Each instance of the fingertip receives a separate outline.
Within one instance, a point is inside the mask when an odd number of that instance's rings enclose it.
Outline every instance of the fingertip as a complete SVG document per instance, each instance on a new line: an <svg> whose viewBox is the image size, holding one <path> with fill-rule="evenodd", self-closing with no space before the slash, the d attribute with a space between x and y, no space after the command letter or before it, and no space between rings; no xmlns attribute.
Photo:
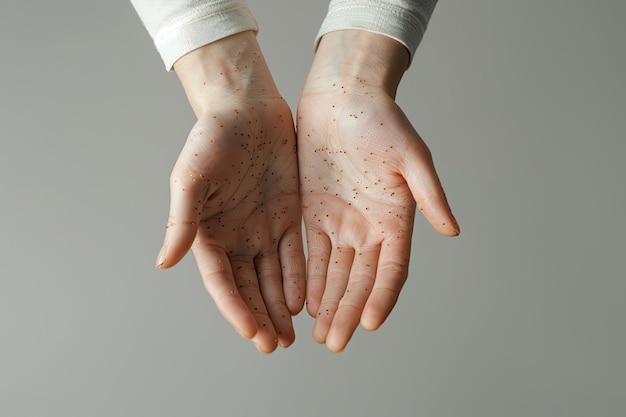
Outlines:
<svg viewBox="0 0 626 417"><path fill-rule="evenodd" d="M334 353L339 353L343 351L344 351L350 339L350 337L347 338L347 339L335 337L328 337L326 341L326 345L329 350Z"/></svg>
<svg viewBox="0 0 626 417"><path fill-rule="evenodd" d="M458 223L458 222L454 216L454 215L451 216L453 229L453 234L450 235L452 236L456 236L460 235L461 231L460 227Z"/></svg>
<svg viewBox="0 0 626 417"><path fill-rule="evenodd" d="M460 231L458 230L453 230L452 232L442 233L444 236L449 237L455 237L460 235Z"/></svg>
<svg viewBox="0 0 626 417"><path fill-rule="evenodd" d="M275 351L279 345L279 339L276 334L273 330L271 331L265 327L263 328L259 328L259 330L252 340L258 351L264 354L269 354Z"/></svg>
<svg viewBox="0 0 626 417"><path fill-rule="evenodd" d="M360 323L362 328L366 331L371 332L373 332L379 329L382 324L382 321L373 317L368 314L367 315L367 311L364 311L363 315L362 315Z"/></svg>
<svg viewBox="0 0 626 417"><path fill-rule="evenodd" d="M235 329L243 338L248 339L253 339L256 335L258 331L258 328L254 325L248 324L248 325L241 327L235 327Z"/></svg>
<svg viewBox="0 0 626 417"><path fill-rule="evenodd" d="M305 304L306 304L306 310L310 317L315 318L316 318L317 313L319 306L319 304L317 304L317 306L313 303L307 300Z"/></svg>
<svg viewBox="0 0 626 417"><path fill-rule="evenodd" d="M361 328L369 332L377 331L382 326L389 316L396 304L400 288L396 291L381 291L379 290L377 295L370 298L364 309L360 319Z"/></svg>
<svg viewBox="0 0 626 417"><path fill-rule="evenodd" d="M264 345L255 341L253 341L253 343L258 351L264 355L268 355L274 352L275 351L278 344L276 343L272 345Z"/></svg>
<svg viewBox="0 0 626 417"><path fill-rule="evenodd" d="M157 269L167 269L166 263L167 255L167 245L168 244L164 243L159 252L157 256L156 265L155 265Z"/></svg>
<svg viewBox="0 0 626 417"><path fill-rule="evenodd" d="M460 234L460 228L452 212L446 196L431 159L422 162L418 157L411 159L411 166L403 172L408 185L420 211L436 231L445 236L456 236Z"/></svg>
<svg viewBox="0 0 626 417"><path fill-rule="evenodd" d="M253 339L259 334L259 326L251 313L247 309L241 300L241 303L234 302L239 306L234 308L230 307L224 308L224 306L218 304L218 307L223 315L240 336L246 339Z"/></svg>
<svg viewBox="0 0 626 417"><path fill-rule="evenodd" d="M167 269L173 267L184 258L191 248L196 237L197 229L196 222L179 222L178 223L170 222L165 229L167 229L163 245L157 256L156 269Z"/></svg>
<svg viewBox="0 0 626 417"><path fill-rule="evenodd" d="M286 303L289 312L291 316L297 316L302 310L304 306L304 302L299 300L296 304L290 303L288 299Z"/></svg>
<svg viewBox="0 0 626 417"><path fill-rule="evenodd" d="M419 210L433 228L439 233L445 236L452 237L460 235L460 227L448 204L445 200L439 202L430 200L418 201Z"/></svg>
<svg viewBox="0 0 626 417"><path fill-rule="evenodd" d="M278 342L278 346L281 348L287 348L292 345L295 341L295 333L291 332L293 333L287 335L281 334L279 334L277 342Z"/></svg>
<svg viewBox="0 0 626 417"><path fill-rule="evenodd" d="M336 353L340 353L344 351L346 346L348 346L346 344L340 345L342 344L336 344L326 343L327 347L331 352Z"/></svg>
<svg viewBox="0 0 626 417"><path fill-rule="evenodd" d="M312 336L315 341L319 344L325 344L327 340L328 329L326 328L322 328L319 321L316 320L313 327L312 332Z"/></svg>
<svg viewBox="0 0 626 417"><path fill-rule="evenodd" d="M284 321L278 322L274 324L276 331L277 336L276 339L278 346L282 348L286 348L293 344L295 340L295 333L291 319L289 316L289 319Z"/></svg>
<svg viewBox="0 0 626 417"><path fill-rule="evenodd" d="M441 234L448 237L457 237L460 233L460 228L457 221L451 213L449 219L440 223L431 223L436 230Z"/></svg>

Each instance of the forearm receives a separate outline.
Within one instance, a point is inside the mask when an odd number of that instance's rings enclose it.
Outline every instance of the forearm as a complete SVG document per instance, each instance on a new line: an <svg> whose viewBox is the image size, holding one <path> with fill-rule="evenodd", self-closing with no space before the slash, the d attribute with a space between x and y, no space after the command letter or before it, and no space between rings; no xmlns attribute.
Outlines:
<svg viewBox="0 0 626 417"><path fill-rule="evenodd" d="M381 88L391 96L395 97L396 90L409 61L409 54L407 49L399 42L387 36L363 30L353 30L349 29L330 32L323 36L318 47L303 94L326 90L330 88L347 88L354 85L364 85ZM341 83L347 85L335 85Z"/></svg>
<svg viewBox="0 0 626 417"><path fill-rule="evenodd" d="M196 49L178 59L174 65L174 69L181 82L194 111L197 116L220 103L233 97L260 98L280 98L279 93L274 83L254 33L250 31L246 31L216 41Z"/></svg>
<svg viewBox="0 0 626 417"><path fill-rule="evenodd" d="M317 91L334 79L348 84L355 82L383 88L391 97L395 97L398 84L424 34L428 22L436 4L436 0L331 0L328 12L316 39L316 55L303 93Z"/></svg>

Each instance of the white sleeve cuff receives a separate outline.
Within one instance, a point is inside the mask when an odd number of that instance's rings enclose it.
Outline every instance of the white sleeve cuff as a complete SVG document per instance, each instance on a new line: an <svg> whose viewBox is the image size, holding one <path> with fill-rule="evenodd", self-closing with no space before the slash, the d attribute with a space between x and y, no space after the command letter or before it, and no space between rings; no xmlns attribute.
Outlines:
<svg viewBox="0 0 626 417"><path fill-rule="evenodd" d="M148 31L152 37L155 45L168 71L172 70L173 65L179 58L195 49L228 36L249 30L258 32L258 26L245 0L214 0L210 1L184 0L175 1L169 0L131 0Z"/></svg>
<svg viewBox="0 0 626 417"><path fill-rule="evenodd" d="M316 49L322 36L327 33L338 30L347 29L360 29L388 36L403 44L408 50L412 58L424 34L430 17L436 4L436 0L332 0L315 42Z"/></svg>

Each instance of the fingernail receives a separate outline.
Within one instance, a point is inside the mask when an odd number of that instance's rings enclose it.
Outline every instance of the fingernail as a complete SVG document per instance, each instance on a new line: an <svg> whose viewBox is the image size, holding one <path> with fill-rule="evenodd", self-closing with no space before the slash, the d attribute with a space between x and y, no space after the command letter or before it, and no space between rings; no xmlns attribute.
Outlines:
<svg viewBox="0 0 626 417"><path fill-rule="evenodd" d="M163 245L157 257L156 268L159 269L164 269L163 266L165 262L166 259L167 245Z"/></svg>
<svg viewBox="0 0 626 417"><path fill-rule="evenodd" d="M454 215L452 215L453 226L455 233L455 235L459 235L460 233L460 227Z"/></svg>

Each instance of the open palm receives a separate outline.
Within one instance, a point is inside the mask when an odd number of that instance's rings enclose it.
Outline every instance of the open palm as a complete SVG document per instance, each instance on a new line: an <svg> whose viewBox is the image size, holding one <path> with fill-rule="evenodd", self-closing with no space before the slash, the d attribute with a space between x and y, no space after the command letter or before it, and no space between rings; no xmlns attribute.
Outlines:
<svg viewBox="0 0 626 417"><path fill-rule="evenodd" d="M295 136L291 112L282 98L256 99L239 99L232 97L221 101L213 112L201 115L191 132L174 168L170 179L171 195L170 213L164 246L158 261L160 269L177 264L191 246L206 287L223 315L243 337L251 338L259 350L271 353L277 345L288 346L295 338L290 316L301 310L304 302L304 260L302 243Z"/></svg>
<svg viewBox="0 0 626 417"><path fill-rule="evenodd" d="M370 331L380 326L393 308L408 273L411 240L416 202L425 216L438 231L446 235L458 235L458 227L451 213L435 171L428 149L398 106L383 90L359 81L351 84L334 83L321 91L308 92L301 97L298 109L298 150L303 212L306 228L308 252L307 281L307 311L316 318L312 335L319 343L326 343L331 350L338 351L344 348L359 323Z"/></svg>

